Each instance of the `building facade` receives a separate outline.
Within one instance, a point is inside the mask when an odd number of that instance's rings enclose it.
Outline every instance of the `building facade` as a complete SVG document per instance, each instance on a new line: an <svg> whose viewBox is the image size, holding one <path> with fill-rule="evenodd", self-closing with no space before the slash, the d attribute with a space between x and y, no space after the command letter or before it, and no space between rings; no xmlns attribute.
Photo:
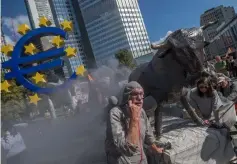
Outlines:
<svg viewBox="0 0 237 164"><path fill-rule="evenodd" d="M66 20L74 22L73 23L73 32L68 32L67 38L65 41L65 47L72 46L70 47L76 48L77 52L77 56L67 59L69 58L64 57L64 64L63 71L66 78L70 77L77 67L83 64L85 64L85 68L86 66L85 61L86 61L81 42L80 41L80 32L79 32L77 23L75 21L74 16L74 12L71 4L70 1L66 0L25 0L28 13L32 28L37 28L39 23L39 17L46 16L52 23L51 27L52 26L60 27L61 23ZM41 39L41 44L44 48L44 50L50 49L53 48L49 46L49 40L53 39L51 38L53 37L44 37L42 38Z"/></svg>
<svg viewBox="0 0 237 164"><path fill-rule="evenodd" d="M217 23L213 25L208 28L204 31L204 36L207 41L209 41L211 40L217 35L218 31L217 32L218 27L222 25L224 22L224 24L230 21L235 16L235 12L234 7L225 7L222 5L217 7L216 7L208 10L203 13L200 18L200 24L201 26L206 25L210 22L215 22Z"/></svg>
<svg viewBox="0 0 237 164"><path fill-rule="evenodd" d="M150 44L146 29L143 20L139 7L137 0L102 0L72 0L74 8L77 13L77 18L83 32L87 33L84 37L88 42L90 44L88 48L94 56L97 66L105 64L106 60L113 57L119 50L124 49L130 50L135 58L151 53Z"/></svg>
<svg viewBox="0 0 237 164"><path fill-rule="evenodd" d="M30 24L32 29L39 28L39 18L44 16L51 21L52 25L50 26L55 26L55 24L50 6L48 0L25 0L25 3L27 11ZM45 51L53 48L53 45L49 42L53 39L51 38L53 37L47 36L43 37L35 38L30 42L34 44L39 51ZM70 72L67 70L71 69L70 65L66 65L62 68L58 68L54 70L55 73L62 78L69 76L68 72Z"/></svg>
<svg viewBox="0 0 237 164"><path fill-rule="evenodd" d="M211 57L218 55L222 56L223 55L228 51L228 48L232 48L230 49L235 50L237 49L237 16L235 16L235 17L223 26L220 27L218 32L216 36L211 40L211 44L209 45L207 50L210 52L206 52L211 55Z"/></svg>
<svg viewBox="0 0 237 164"><path fill-rule="evenodd" d="M1 46L6 45L7 45L4 33L3 32L1 28ZM1 54L1 63L6 61L9 60L9 57L2 53ZM2 69L2 70L5 74L7 71L8 70Z"/></svg>
<svg viewBox="0 0 237 164"><path fill-rule="evenodd" d="M52 13L48 0L25 0L27 10L29 17L30 23L32 28L38 28L39 26L39 18L44 16L51 21L52 25L52 26L56 26L55 25Z"/></svg>
<svg viewBox="0 0 237 164"><path fill-rule="evenodd" d="M90 60L89 56L91 55L84 51L84 44L82 40L81 33L80 28L79 30L79 25L76 18L76 11L75 11L71 0L49 0L53 15L54 16L56 25L59 26L64 20L68 20L72 22L73 24L73 32L68 32L68 37L66 41L66 46L70 46L76 48L78 53L77 57L74 57L73 60L69 59L70 64L72 67L72 71L75 71L78 66L82 64L86 67L84 68L90 68L91 66L91 61L93 64L93 60Z"/></svg>
<svg viewBox="0 0 237 164"><path fill-rule="evenodd" d="M52 26L56 26L55 25L52 14L51 9L49 5L48 0L25 0L26 7L30 24L32 29L39 28L39 18L44 16L50 20L52 24ZM45 47L47 42L47 39L50 40L53 38L51 37L44 37L44 39L39 38L35 38L32 42L37 48L38 50L42 51L47 49L49 48ZM45 41L46 43L44 43Z"/></svg>

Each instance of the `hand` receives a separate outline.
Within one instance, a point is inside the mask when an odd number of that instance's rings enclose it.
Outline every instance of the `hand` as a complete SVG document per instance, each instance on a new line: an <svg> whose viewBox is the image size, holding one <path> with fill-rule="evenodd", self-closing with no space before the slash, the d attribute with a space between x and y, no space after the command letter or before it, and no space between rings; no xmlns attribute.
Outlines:
<svg viewBox="0 0 237 164"><path fill-rule="evenodd" d="M151 147L152 148L152 152L157 153L155 154L159 153L157 154L162 154L164 152L164 148L160 148L155 145L154 143Z"/></svg>
<svg viewBox="0 0 237 164"><path fill-rule="evenodd" d="M130 100L129 99L128 103L131 114L131 117L132 119L137 121L138 120L139 120L141 113L141 107L140 107L135 104Z"/></svg>
<svg viewBox="0 0 237 164"><path fill-rule="evenodd" d="M156 153L161 154L165 151L163 150L165 149L156 147L155 152Z"/></svg>
<svg viewBox="0 0 237 164"><path fill-rule="evenodd" d="M210 125L210 124L209 120L204 120L204 125Z"/></svg>

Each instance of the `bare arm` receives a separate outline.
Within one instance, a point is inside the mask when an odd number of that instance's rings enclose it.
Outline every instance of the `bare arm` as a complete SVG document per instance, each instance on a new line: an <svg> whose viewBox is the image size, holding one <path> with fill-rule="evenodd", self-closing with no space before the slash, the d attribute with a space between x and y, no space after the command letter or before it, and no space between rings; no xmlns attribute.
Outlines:
<svg viewBox="0 0 237 164"><path fill-rule="evenodd" d="M140 126L141 126L143 125L139 125L140 120L141 118L142 108L134 104L133 104L131 100L129 100L128 103L128 107L130 111L131 116L129 124L130 125L128 130L128 134L127 138L130 143L138 146L140 144L139 141L139 137L140 133L139 135Z"/></svg>
<svg viewBox="0 0 237 164"><path fill-rule="evenodd" d="M138 133L137 131L135 135L135 131L137 127L138 126L132 127L130 126L129 130L128 128L128 132L126 135L125 128L125 122L123 122L122 113L120 109L116 107L112 109L111 108L109 115L109 121L108 125L110 128L111 129L113 142L116 147L117 151L118 151L129 156L131 156L135 153L137 152L138 148L136 144L132 144L137 142L137 138ZM132 126L133 124L137 125L135 124L137 123L131 122Z"/></svg>
<svg viewBox="0 0 237 164"><path fill-rule="evenodd" d="M127 140L128 142L135 145L139 145L139 132L138 134L139 130L139 122L137 121L140 121L132 118L131 118L129 123L129 127L128 131Z"/></svg>

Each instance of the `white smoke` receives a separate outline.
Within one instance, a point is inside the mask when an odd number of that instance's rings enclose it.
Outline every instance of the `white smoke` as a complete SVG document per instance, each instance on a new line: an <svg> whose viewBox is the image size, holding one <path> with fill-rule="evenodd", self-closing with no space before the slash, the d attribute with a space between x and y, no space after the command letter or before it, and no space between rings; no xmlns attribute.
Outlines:
<svg viewBox="0 0 237 164"><path fill-rule="evenodd" d="M82 101L78 108L79 112L76 116L67 118L66 120L59 117L50 122L44 121L39 121L29 125L28 127L21 131L29 152L28 157L29 163L47 163L47 161L52 161L48 163L83 163L106 162L104 148L105 130L106 126L105 122L107 111L105 108L105 104L93 106L93 100L88 100L88 94L90 94L88 81L82 80L76 80L71 82L72 86L70 86L64 90L59 89L55 94L51 95L56 111L60 105L71 104L75 107L75 101ZM89 71L94 81L92 83L93 87L98 88L100 93L106 94L106 96L112 96L120 91L119 82L126 80L131 72L127 67L118 67L118 63L114 58L108 62L107 66L101 66L100 68ZM39 102L38 110L45 110L47 108L42 101L42 106ZM66 90L70 90L72 92L71 97L67 98ZM72 93L74 89L75 94ZM89 104L84 103L87 101Z"/></svg>

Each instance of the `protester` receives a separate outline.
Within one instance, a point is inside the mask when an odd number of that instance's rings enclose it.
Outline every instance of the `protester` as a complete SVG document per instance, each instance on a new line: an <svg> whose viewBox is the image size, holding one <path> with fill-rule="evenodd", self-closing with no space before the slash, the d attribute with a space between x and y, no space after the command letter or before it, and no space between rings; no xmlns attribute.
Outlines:
<svg viewBox="0 0 237 164"><path fill-rule="evenodd" d="M224 73L226 76L227 72L226 67L226 62L222 60L220 56L216 56L216 61L215 68L216 72L220 73Z"/></svg>
<svg viewBox="0 0 237 164"><path fill-rule="evenodd" d="M199 79L197 83L197 87L190 91L190 105L194 108L197 115L198 115L199 119L203 120L204 124L208 125L209 124L210 124L209 120L214 114L214 116L216 123L219 123L219 117L218 110L221 105L221 102L218 96L218 94L216 90L214 90L212 85L210 79L206 77L203 77Z"/></svg>
<svg viewBox="0 0 237 164"><path fill-rule="evenodd" d="M3 159L5 158L7 164L23 164L25 163L25 159L26 147L22 137L20 133L16 131L11 122L7 121L6 121L2 123L2 135L1 139L2 153L4 155Z"/></svg>
<svg viewBox="0 0 237 164"><path fill-rule="evenodd" d="M226 100L234 101L234 103L237 99L237 82L233 82L228 79L227 79L224 77L219 77L218 80L219 87L218 90L219 95L222 100L223 101L228 101Z"/></svg>
<svg viewBox="0 0 237 164"><path fill-rule="evenodd" d="M145 156L143 144L150 146L153 151L159 154L163 153L163 148L158 148L155 144L155 139L151 128L150 123L147 118L146 114L142 108L143 104L143 100L144 92L142 87L136 82L132 81L125 85L120 105L115 107L110 110L107 122L106 139L105 145L107 157L107 164L132 164L130 163L138 164L147 164L146 154Z"/></svg>

